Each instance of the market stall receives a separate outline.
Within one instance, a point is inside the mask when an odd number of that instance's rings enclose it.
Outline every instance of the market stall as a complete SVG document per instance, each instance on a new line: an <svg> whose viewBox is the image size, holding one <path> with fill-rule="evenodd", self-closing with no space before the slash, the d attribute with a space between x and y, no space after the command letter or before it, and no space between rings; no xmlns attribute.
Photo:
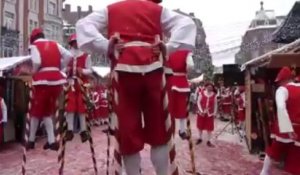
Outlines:
<svg viewBox="0 0 300 175"><path fill-rule="evenodd" d="M287 66L292 68L295 72L295 73L299 72L300 66L300 39L297 40L278 49L272 51L245 63L241 68L245 73L246 102L246 132L247 142L249 143L251 152L263 152L268 144L270 144L270 129L275 120L276 114L276 110L274 98L277 87L274 81L280 68Z"/></svg>
<svg viewBox="0 0 300 175"><path fill-rule="evenodd" d="M0 58L0 82L1 90L0 94L4 99L7 106L8 117L8 121L4 127L4 140L0 141L0 143L3 142L18 141L22 141L24 122L23 122L25 114L27 110L27 101L28 96L26 82L30 81L31 77L25 75L21 75L20 72L25 69L31 69L30 56L22 56L19 57Z"/></svg>

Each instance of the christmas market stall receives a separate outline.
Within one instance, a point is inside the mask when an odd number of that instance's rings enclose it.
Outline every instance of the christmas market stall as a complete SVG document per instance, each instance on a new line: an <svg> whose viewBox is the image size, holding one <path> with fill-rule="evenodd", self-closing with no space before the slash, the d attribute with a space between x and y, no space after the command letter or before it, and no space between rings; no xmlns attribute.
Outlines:
<svg viewBox="0 0 300 175"><path fill-rule="evenodd" d="M246 135L247 141L250 146L250 151L254 153L263 152L266 146L270 144L270 129L274 122L276 116L275 97L276 85L274 81L280 69L285 66L291 67L295 72L299 72L300 64L300 39L297 40L278 49L272 51L243 64L241 68L245 73L246 102Z"/></svg>
<svg viewBox="0 0 300 175"><path fill-rule="evenodd" d="M0 143L4 143L12 141L22 141L23 130L24 124L24 120L27 109L27 101L28 96L26 82L30 81L31 77L29 76L19 74L24 71L24 69L30 70L31 68L30 56L21 56L19 57L12 57L0 58L0 81L1 97L3 97L7 107L8 118L7 122L4 126L3 138Z"/></svg>

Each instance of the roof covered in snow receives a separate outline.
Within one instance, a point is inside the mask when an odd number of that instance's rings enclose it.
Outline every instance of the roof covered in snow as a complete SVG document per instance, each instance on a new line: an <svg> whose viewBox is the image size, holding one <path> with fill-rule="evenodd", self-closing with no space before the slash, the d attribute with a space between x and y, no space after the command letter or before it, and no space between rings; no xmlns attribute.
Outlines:
<svg viewBox="0 0 300 175"><path fill-rule="evenodd" d="M276 54L287 53L292 51L300 47L300 39L297 40L289 44L285 45L284 46L272 51L267 53L263 55L253 59L243 64L241 67L242 70L246 69L248 67L264 66L265 65L271 60L272 55Z"/></svg>
<svg viewBox="0 0 300 175"><path fill-rule="evenodd" d="M280 27L274 32L273 37L273 41L279 43L290 43L300 38L300 2L298 1L297 1L289 13L287 17Z"/></svg>
<svg viewBox="0 0 300 175"><path fill-rule="evenodd" d="M110 71L110 67L105 67L97 66L93 66L92 69L97 75L103 78L108 75L109 75Z"/></svg>
<svg viewBox="0 0 300 175"><path fill-rule="evenodd" d="M30 56L22 56L18 57L10 57L0 58L0 77L4 76L3 75L3 72L11 69L16 67L17 66L25 62L26 61L30 60Z"/></svg>

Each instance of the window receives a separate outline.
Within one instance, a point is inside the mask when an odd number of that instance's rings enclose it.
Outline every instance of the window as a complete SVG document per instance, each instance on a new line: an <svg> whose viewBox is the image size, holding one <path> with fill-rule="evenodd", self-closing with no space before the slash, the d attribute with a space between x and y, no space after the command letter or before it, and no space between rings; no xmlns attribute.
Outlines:
<svg viewBox="0 0 300 175"><path fill-rule="evenodd" d="M38 22L35 21L34 24L34 28L37 28L38 26Z"/></svg>
<svg viewBox="0 0 300 175"><path fill-rule="evenodd" d="M48 14L54 15L58 14L56 12L56 4L53 2L49 2L48 9Z"/></svg>
<svg viewBox="0 0 300 175"><path fill-rule="evenodd" d="M14 27L14 14L10 12L5 11L4 20L4 26L10 29L13 29Z"/></svg>

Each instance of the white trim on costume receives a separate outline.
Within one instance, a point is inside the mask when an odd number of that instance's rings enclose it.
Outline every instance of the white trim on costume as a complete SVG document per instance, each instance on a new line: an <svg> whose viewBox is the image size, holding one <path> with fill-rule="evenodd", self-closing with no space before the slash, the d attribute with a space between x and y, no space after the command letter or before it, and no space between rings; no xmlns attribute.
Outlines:
<svg viewBox="0 0 300 175"><path fill-rule="evenodd" d="M47 85L52 86L61 85L67 83L67 80L66 79L62 79L60 80L54 81L42 80L32 81L32 85Z"/></svg>
<svg viewBox="0 0 300 175"><path fill-rule="evenodd" d="M173 85L172 90L179 92L190 92L190 88L182 88L174 86Z"/></svg>
<svg viewBox="0 0 300 175"><path fill-rule="evenodd" d="M60 71L60 69L56 67L44 67L40 69L39 68L39 72L53 71Z"/></svg>
<svg viewBox="0 0 300 175"><path fill-rule="evenodd" d="M151 64L147 65L134 65L122 64L118 63L115 68L116 71L128 72L133 73L147 73L151 72L155 70L163 67L162 63L160 61L156 61Z"/></svg>
<svg viewBox="0 0 300 175"><path fill-rule="evenodd" d="M291 143L295 142L295 141L289 138L284 138L280 137L275 134L271 134L270 138L271 137L273 139L274 139L279 142L286 143Z"/></svg>
<svg viewBox="0 0 300 175"><path fill-rule="evenodd" d="M178 72L173 72L173 75L176 76L186 76L187 74L186 73Z"/></svg>

